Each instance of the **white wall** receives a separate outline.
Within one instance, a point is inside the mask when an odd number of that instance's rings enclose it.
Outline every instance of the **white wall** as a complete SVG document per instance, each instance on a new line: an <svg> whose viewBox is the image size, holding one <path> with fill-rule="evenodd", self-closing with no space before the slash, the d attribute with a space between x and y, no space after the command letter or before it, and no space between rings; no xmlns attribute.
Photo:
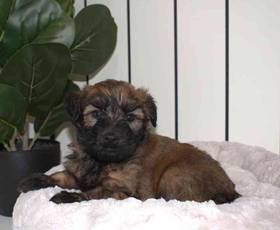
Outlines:
<svg viewBox="0 0 280 230"><path fill-rule="evenodd" d="M230 54L229 59L229 73L230 77L229 88L230 95L229 110L229 140L252 145L258 145L279 153L280 137L280 64L280 0L235 0L230 2L229 9L230 20L229 29L230 36L229 41ZM204 140L223 141L225 137L225 0L177 0L178 6L177 18L178 26L178 122L179 139L183 141ZM134 85L148 88L157 101L158 109L158 132L171 137L175 137L175 97L174 72L175 68L174 57L174 0L130 0L131 46L131 80ZM118 40L115 52L108 64L94 78L90 80L90 84L109 78L128 80L127 0L87 0L88 4L101 3L108 6L118 26ZM64 152L68 143L67 130L57 138L62 141ZM77 11L83 7L83 0L76 0Z"/></svg>
<svg viewBox="0 0 280 230"><path fill-rule="evenodd" d="M157 131L162 134L167 136L174 137L174 121L174 51L173 18L173 3L169 0L131 0L131 8L130 12L131 16L131 66L132 72L131 74L132 82L135 86L148 88L154 97L158 107L158 126Z"/></svg>
<svg viewBox="0 0 280 230"><path fill-rule="evenodd" d="M225 138L225 47L225 0L178 0L178 43L179 79L178 83L179 89L179 138L184 141L197 140L212 140L223 141Z"/></svg>
<svg viewBox="0 0 280 230"><path fill-rule="evenodd" d="M230 78L230 140L234 141L243 142L250 144L263 146L271 150L279 152L280 108L280 10L280 0L235 0L230 2L230 45L230 61L231 65Z"/></svg>

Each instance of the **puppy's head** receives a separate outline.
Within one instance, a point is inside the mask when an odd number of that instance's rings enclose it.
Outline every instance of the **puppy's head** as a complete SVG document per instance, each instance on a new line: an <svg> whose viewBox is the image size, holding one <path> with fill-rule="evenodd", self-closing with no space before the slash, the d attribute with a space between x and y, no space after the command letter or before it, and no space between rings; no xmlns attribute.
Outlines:
<svg viewBox="0 0 280 230"><path fill-rule="evenodd" d="M97 161L107 163L123 161L133 156L136 149L143 141L148 132L150 126L156 127L157 117L156 106L152 97L144 89L136 89L131 85L125 82L113 80L108 80L99 83L93 86L89 86L80 92L75 92L67 96L65 102L67 110L77 130L78 141L84 151Z"/></svg>

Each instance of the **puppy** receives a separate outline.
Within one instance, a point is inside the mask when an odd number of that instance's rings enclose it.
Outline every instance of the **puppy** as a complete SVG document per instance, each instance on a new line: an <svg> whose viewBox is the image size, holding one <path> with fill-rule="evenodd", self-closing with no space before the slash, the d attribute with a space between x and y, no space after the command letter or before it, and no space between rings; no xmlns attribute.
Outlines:
<svg viewBox="0 0 280 230"><path fill-rule="evenodd" d="M137 89L125 82L113 80L108 80L86 88L82 91L73 93L66 98L66 108L77 130L77 142L74 153L68 157L68 161L64 164L66 170L49 176L42 174L35 174L21 182L18 188L20 192L24 192L57 185L63 188L82 190L78 193L62 192L55 195L50 200L56 203L68 203L94 199L112 198L119 199L124 199L128 197L133 197L143 200L151 198L163 198L167 200L176 199L181 201L190 200L201 202L211 200L218 204L232 201L240 196L235 190L235 186L217 162L204 152L189 144L182 144L175 140L162 136L153 133L153 127L156 127L157 119L156 105L152 97L144 89Z"/></svg>

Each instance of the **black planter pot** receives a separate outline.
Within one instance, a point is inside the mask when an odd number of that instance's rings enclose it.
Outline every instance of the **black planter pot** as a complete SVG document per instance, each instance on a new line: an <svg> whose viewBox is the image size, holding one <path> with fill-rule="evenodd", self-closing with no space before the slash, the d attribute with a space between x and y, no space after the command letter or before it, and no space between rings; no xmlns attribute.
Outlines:
<svg viewBox="0 0 280 230"><path fill-rule="evenodd" d="M38 140L33 149L29 151L20 151L8 152L0 151L0 215L8 216L12 216L13 207L18 196L19 195L16 190L17 185L20 180L33 173L38 172L44 172L48 170L52 167L60 163L60 146L58 142L50 140Z"/></svg>

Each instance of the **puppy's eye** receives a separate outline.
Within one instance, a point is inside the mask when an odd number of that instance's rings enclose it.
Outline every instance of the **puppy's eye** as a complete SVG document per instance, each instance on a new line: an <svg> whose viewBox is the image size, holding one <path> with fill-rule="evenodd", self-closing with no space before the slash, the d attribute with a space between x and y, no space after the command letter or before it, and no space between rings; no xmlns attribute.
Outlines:
<svg viewBox="0 0 280 230"><path fill-rule="evenodd" d="M135 114L131 113L129 113L126 115L126 119L129 123L130 122L134 121L136 117Z"/></svg>
<svg viewBox="0 0 280 230"><path fill-rule="evenodd" d="M97 119L101 117L102 113L102 111L100 110L95 110L91 112L92 116Z"/></svg>

